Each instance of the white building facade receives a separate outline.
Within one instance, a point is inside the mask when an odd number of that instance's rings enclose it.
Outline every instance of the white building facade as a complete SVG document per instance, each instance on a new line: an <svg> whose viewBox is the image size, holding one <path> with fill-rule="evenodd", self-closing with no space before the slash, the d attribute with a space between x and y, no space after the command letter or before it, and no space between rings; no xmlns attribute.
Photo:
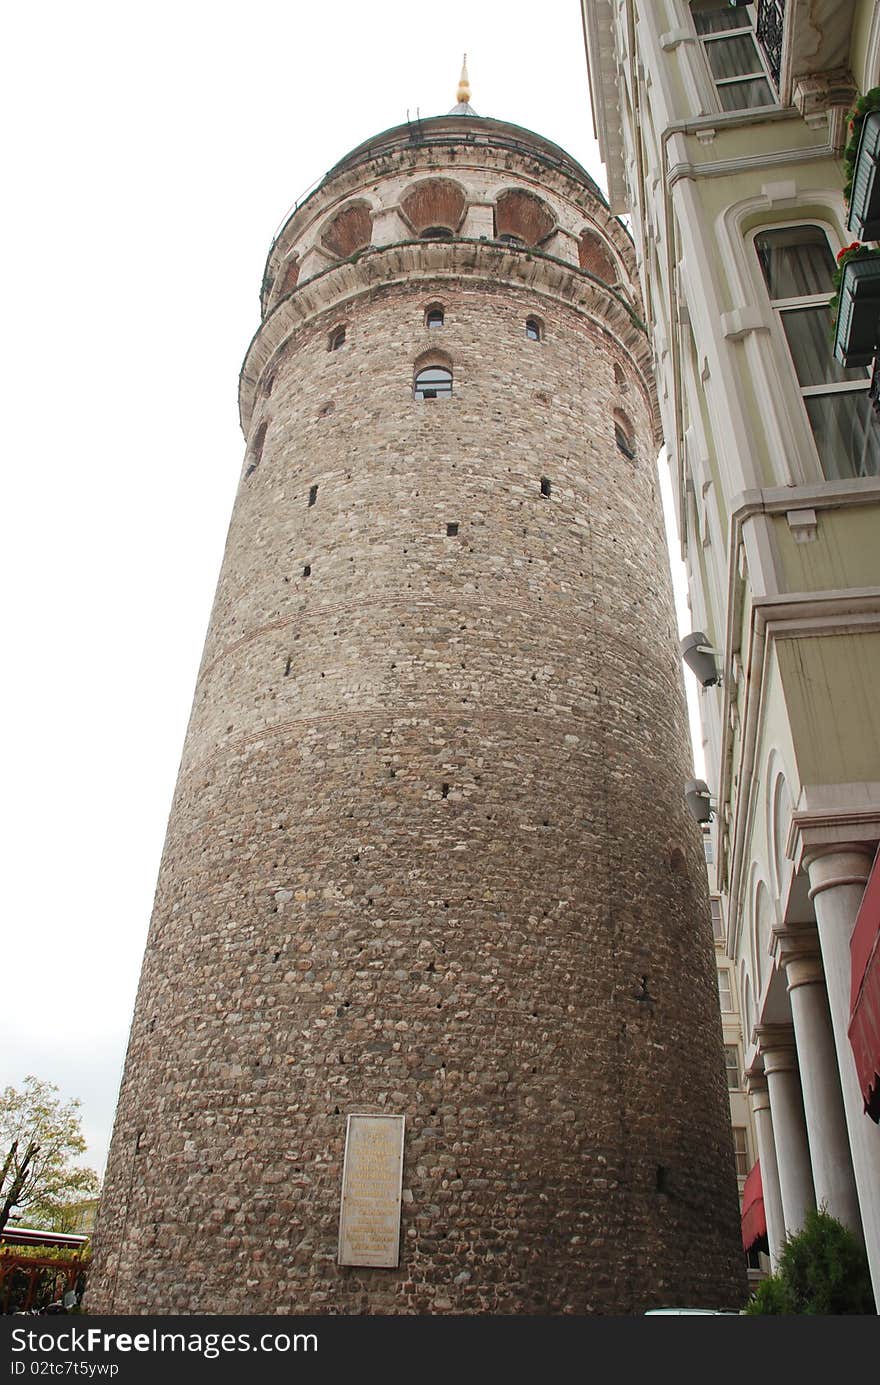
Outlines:
<svg viewBox="0 0 880 1385"><path fill-rule="evenodd" d="M714 658L719 681L702 687L701 710L727 974L743 1019L743 1055L760 1170L771 1264L812 1205L821 1205L863 1237L880 1302L880 1129L871 1115L871 1058L853 1058L857 1000L877 1005L877 929L865 892L880 838L880 425L868 366L845 369L833 359L830 311L836 256L853 241L843 194L847 114L858 95L880 85L880 7L871 0L763 0L755 6L705 0L582 0L595 126L606 165L612 210L631 216L695 630ZM854 965L850 944L861 905L862 952L875 966Z"/></svg>

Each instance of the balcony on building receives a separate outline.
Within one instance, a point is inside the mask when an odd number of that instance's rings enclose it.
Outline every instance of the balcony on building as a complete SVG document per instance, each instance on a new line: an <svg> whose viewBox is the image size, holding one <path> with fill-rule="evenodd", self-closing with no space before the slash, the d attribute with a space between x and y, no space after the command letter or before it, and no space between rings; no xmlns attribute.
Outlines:
<svg viewBox="0 0 880 1385"><path fill-rule="evenodd" d="M758 0L756 10L755 37L762 51L781 105L798 107L806 119L817 119L833 108L843 111L852 104L853 89L850 68L850 55L856 0L838 0L823 7L822 23L817 26L813 21L814 0Z"/></svg>

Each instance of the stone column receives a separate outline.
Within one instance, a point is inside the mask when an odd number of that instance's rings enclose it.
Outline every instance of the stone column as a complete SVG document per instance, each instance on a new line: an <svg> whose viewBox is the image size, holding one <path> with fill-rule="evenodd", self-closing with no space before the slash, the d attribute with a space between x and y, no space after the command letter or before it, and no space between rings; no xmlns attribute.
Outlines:
<svg viewBox="0 0 880 1385"><path fill-rule="evenodd" d="M768 1087L786 1235L790 1236L801 1229L807 1211L815 1205L812 1175L793 1031L789 1025L766 1025L756 1028Z"/></svg>
<svg viewBox="0 0 880 1385"><path fill-rule="evenodd" d="M816 931L809 926L778 929L774 935L777 955L785 969L796 1044L816 1203L863 1238L857 1191L854 1178L834 1040Z"/></svg>
<svg viewBox="0 0 880 1385"><path fill-rule="evenodd" d="M747 1074L747 1085L751 1108L753 1113L760 1164L764 1206L767 1226L768 1247L772 1270L776 1270L785 1235L785 1227L769 1094L766 1077L761 1072L751 1073Z"/></svg>
<svg viewBox="0 0 880 1385"><path fill-rule="evenodd" d="M851 983L850 939L874 856L874 843L846 843L806 849L803 859L808 871L826 978L827 991L855 1179L875 1299L880 1307L880 1128L865 1115L863 1100L848 1035Z"/></svg>

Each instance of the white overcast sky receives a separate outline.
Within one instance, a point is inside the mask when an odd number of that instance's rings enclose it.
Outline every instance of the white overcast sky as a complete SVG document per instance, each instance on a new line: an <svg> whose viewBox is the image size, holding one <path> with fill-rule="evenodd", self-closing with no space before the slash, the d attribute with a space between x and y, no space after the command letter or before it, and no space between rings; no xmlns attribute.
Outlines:
<svg viewBox="0 0 880 1385"><path fill-rule="evenodd" d="M462 51L467 51L475 110L528 127L558 142L605 185L592 128L578 0L417 3L347 0L324 4L253 0L248 4L45 0L6 11L2 89L6 204L0 223L6 504L3 508L4 675L0 684L4 725L2 919L3 1003L0 1009L0 1088L32 1072L80 1099L91 1164L103 1168L164 835L198 665L244 447L237 418L237 376L258 320L259 286L270 241L292 203L355 144L416 114L442 114L454 104Z"/></svg>

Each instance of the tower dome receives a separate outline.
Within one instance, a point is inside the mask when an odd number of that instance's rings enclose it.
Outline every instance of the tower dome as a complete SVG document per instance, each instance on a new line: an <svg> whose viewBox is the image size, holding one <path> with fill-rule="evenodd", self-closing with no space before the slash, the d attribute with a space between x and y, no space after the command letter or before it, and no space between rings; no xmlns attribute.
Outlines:
<svg viewBox="0 0 880 1385"><path fill-rule="evenodd" d="M288 219L272 244L262 285L262 320L244 358L238 398L247 446L170 817L109 1160L88 1300L92 1313L629 1313L681 1296L692 1305L739 1305L745 1288L701 839L683 804L688 740L655 470L657 415L630 240L587 173L556 145L520 127L456 110L386 131L347 154Z"/></svg>

